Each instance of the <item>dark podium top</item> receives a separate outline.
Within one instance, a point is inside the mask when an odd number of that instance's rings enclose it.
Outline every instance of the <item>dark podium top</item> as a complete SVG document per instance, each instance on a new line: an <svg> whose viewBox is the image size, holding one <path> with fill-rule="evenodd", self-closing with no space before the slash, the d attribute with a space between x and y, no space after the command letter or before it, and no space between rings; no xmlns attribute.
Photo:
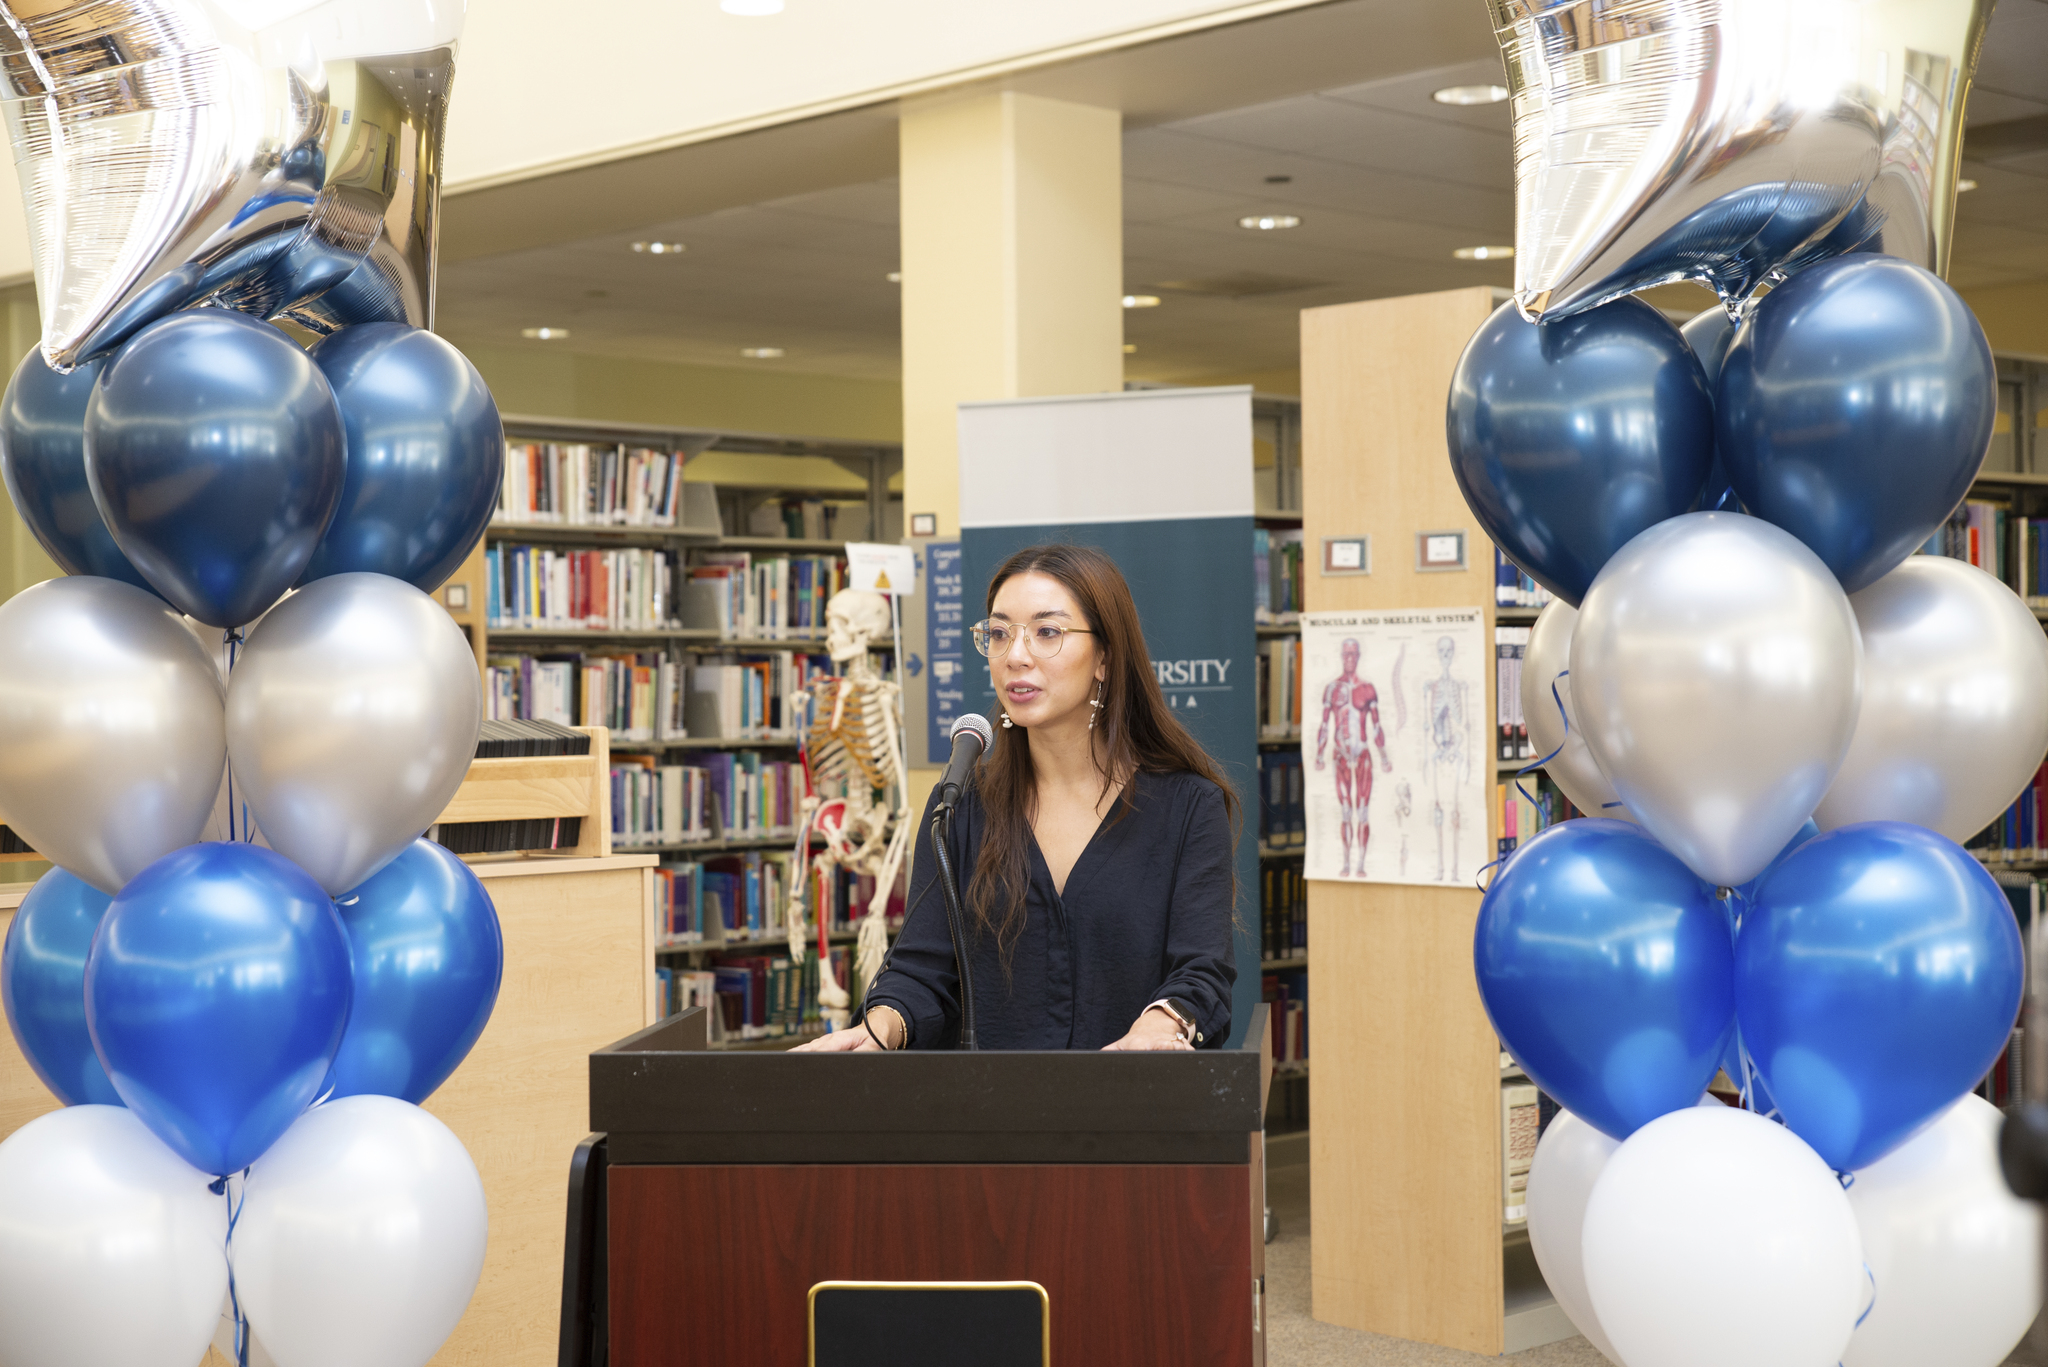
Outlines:
<svg viewBox="0 0 2048 1367"><path fill-rule="evenodd" d="M1238 1049L1160 1052L1014 1051L819 1054L707 1049L708 1016L695 1007L590 1055L591 1130L606 1136L610 1164L911 1163L1245 1163L1252 1138L1263 1128L1263 1094L1271 1072L1263 1005Z"/></svg>

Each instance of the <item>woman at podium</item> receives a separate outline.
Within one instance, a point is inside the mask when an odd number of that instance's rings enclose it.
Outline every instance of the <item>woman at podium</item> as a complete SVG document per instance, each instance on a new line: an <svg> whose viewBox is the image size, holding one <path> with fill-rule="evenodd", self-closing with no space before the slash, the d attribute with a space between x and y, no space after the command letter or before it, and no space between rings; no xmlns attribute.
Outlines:
<svg viewBox="0 0 2048 1367"><path fill-rule="evenodd" d="M950 853L961 880L979 1045L989 1049L1180 1049L1222 1046L1230 1029L1237 801L1215 764L1168 708L1152 669L1129 587L1112 560L1094 549L1052 544L1020 551L999 567L989 587L986 619L970 628L976 648L987 657L1001 717L996 739L953 813ZM952 1048L959 1031L958 977L928 841L936 792L917 828L908 913L887 965L867 991L857 1024L800 1047L812 1051Z"/></svg>

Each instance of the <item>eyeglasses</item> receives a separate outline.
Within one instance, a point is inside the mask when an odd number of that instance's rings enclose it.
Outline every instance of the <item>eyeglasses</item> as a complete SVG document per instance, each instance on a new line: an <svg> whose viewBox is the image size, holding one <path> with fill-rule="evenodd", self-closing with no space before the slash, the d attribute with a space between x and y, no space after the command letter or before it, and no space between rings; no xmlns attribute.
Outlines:
<svg viewBox="0 0 2048 1367"><path fill-rule="evenodd" d="M969 628L976 650L985 657L1006 658L1018 639L1028 641L1027 653L1035 658L1049 659L1059 654L1068 633L1095 634L1086 629L1068 627L1047 622L1017 624L987 618Z"/></svg>

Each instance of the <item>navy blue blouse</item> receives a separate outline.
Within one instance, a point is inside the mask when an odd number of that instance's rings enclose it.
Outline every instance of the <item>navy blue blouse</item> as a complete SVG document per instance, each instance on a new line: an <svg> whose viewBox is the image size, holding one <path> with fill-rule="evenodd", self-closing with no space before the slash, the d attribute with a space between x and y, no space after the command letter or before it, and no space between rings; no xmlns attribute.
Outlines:
<svg viewBox="0 0 2048 1367"><path fill-rule="evenodd" d="M1059 895L1035 838L1028 845L1030 875L1024 928L1013 949L1007 976L992 933L978 933L966 899L983 832L984 812L971 789L954 812L951 847L967 921L979 1043L986 1050L1098 1049L1124 1036L1149 1004L1169 995L1192 1003L1207 1047L1221 1047L1229 1032L1234 963L1232 881L1235 850L1222 792L1211 781L1184 773L1140 773L1128 790L1134 810L1113 809L1082 852ZM957 974L929 841L936 792L915 831L912 877L905 925L865 1002L894 1006L910 1027L910 1048L955 1048L958 1029Z"/></svg>

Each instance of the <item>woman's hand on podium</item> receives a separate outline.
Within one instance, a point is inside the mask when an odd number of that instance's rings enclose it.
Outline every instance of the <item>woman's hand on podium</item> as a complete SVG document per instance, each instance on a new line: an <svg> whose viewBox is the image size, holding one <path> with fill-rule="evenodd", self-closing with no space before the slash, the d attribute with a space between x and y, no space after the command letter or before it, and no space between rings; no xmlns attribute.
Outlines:
<svg viewBox="0 0 2048 1367"><path fill-rule="evenodd" d="M1141 1015L1124 1037L1103 1047L1104 1051L1121 1050L1189 1050L1194 1046L1181 1036L1179 1023L1161 1009L1151 1007Z"/></svg>
<svg viewBox="0 0 2048 1367"><path fill-rule="evenodd" d="M855 1025L846 1029L836 1030L792 1048L789 1052L833 1052L880 1051L880 1047L862 1026Z"/></svg>

